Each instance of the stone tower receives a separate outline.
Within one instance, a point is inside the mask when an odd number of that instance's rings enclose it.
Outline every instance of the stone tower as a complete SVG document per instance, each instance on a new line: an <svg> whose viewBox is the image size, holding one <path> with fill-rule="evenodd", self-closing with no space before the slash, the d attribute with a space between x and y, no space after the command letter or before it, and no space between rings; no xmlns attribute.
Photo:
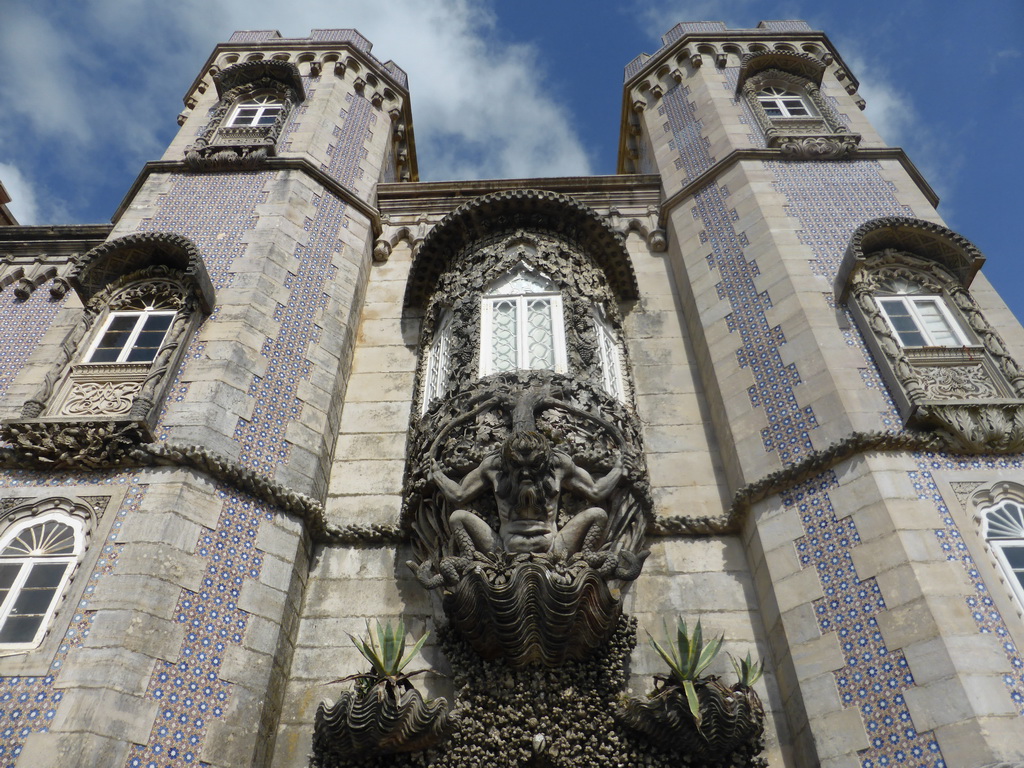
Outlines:
<svg viewBox="0 0 1024 768"><path fill-rule="evenodd" d="M162 159L147 164L108 226L0 227L0 414L5 444L0 451L0 765L423 766L976 766L1024 759L1024 627L1024 332L980 273L982 254L938 218L935 195L902 150L885 145L862 115L856 80L825 34L788 20L737 31L711 21L676 25L658 50L627 65L617 176L419 183L407 76L354 30L314 30L307 39L241 31L215 49L187 93L179 132ZM680 618L739 660L749 652L765 672L740 681L723 651L706 668L671 671L646 634L667 649ZM422 645L408 667L370 662L369 640L401 623Z"/></svg>

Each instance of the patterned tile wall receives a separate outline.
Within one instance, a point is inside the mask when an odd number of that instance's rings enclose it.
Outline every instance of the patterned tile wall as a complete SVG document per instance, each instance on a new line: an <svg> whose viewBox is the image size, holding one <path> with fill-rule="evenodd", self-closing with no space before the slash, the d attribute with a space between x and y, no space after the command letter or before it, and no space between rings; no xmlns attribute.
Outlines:
<svg viewBox="0 0 1024 768"><path fill-rule="evenodd" d="M806 534L797 543L802 565L816 569L825 596L814 605L822 633L836 632L847 663L835 676L843 704L859 709L871 746L860 754L864 768L893 764L942 766L942 758L933 734L916 732L902 694L914 682L901 652L887 648L874 618L886 605L874 581L858 578L850 552L860 541L851 519L837 515L827 493L838 484L832 473L825 473L786 494L782 503L799 510ZM819 423L811 407L799 407L793 390L802 383L796 365L785 363L778 349L787 340L781 327L769 325L766 313L772 305L771 296L756 289L757 263L746 258L747 237L735 229L736 211L728 205L729 189L712 184L695 195L693 216L703 227L700 237L710 248L706 261L721 277L717 292L735 308L727 318L730 330L741 338L737 364L752 371L754 382L748 392L753 407L763 410L768 425L760 434L766 451L777 452L783 463L792 463L813 450L809 434ZM852 229L867 219L885 215L909 213L896 199L892 185L881 177L877 163L772 163L764 163L775 179L775 189L788 197L789 213L800 220L799 238L811 250L814 272L827 278L834 274ZM679 153L676 163L691 178L713 161L701 136L695 107L680 93L664 105ZM865 385L879 387L877 372L865 364ZM891 417L890 403L880 398L880 420ZM849 333L847 343L860 343L860 339ZM753 129L752 115L745 116Z"/></svg>
<svg viewBox="0 0 1024 768"><path fill-rule="evenodd" d="M6 395L9 387L55 319L57 313L63 304L63 299L58 301L51 299L49 291L44 288L35 291L24 301L16 298L12 287L8 286L0 295L0 338L4 342L0 346L0 399ZM21 405L13 402L16 407Z"/></svg>
<svg viewBox="0 0 1024 768"><path fill-rule="evenodd" d="M12 489L38 489L39 496L44 498L52 493L49 488L78 485L87 494L96 494L84 497L102 514L108 498L102 496L105 487L125 486L125 494L105 541L91 540L91 546L102 546L102 551L91 573L77 572L75 580L86 578L87 583L69 627L54 629L65 633L46 675L0 677L0 767L11 768L15 767L28 735L47 731L65 692L56 686L69 651L79 646L88 635L94 613L89 608L90 599L100 578L114 570L120 548L120 530L125 520L137 511L147 486L139 485L136 472L114 474L103 477L92 474L67 474L55 476L24 472L10 472L0 476L0 491Z"/></svg>
<svg viewBox="0 0 1024 768"><path fill-rule="evenodd" d="M196 553L207 562L207 576L198 594L183 590L176 612L177 620L189 627L177 662L158 665L145 695L160 702L161 710L147 746L134 746L128 767L150 767L193 762L202 751L209 721L222 715L232 688L216 674L225 646L242 642L248 615L236 606L240 587L246 578L258 579L262 553L254 547L260 519L270 517L272 511L249 499L221 490L223 505L217 527L202 537ZM333 275L332 258L344 247L338 236L347 225L345 204L327 194L314 199L315 213L305 221L309 241L295 248L294 263L284 284L289 297L275 308L274 319L280 325L276 337L266 339L260 353L269 360L263 375L254 377L247 392L254 402L250 417L239 421L233 433L241 448L239 462L268 476L289 459L289 447L284 437L288 424L301 416L303 405L297 394L300 381L309 377L312 367L306 358L310 346L319 340L320 329L316 322L327 301L327 282ZM346 185L357 177L374 117L372 106L363 97L353 97L334 132L338 141L324 170ZM198 241L228 230L237 238L253 224L254 205L261 199L261 191L252 197L253 207L237 217L233 231L222 225L211 230L185 215L176 189L162 212L167 218L154 217L153 227L181 232L181 227L190 227ZM228 281L230 261L225 261L218 272ZM191 177L183 177L180 183L195 183ZM232 183L243 183L244 173Z"/></svg>
<svg viewBox="0 0 1024 768"><path fill-rule="evenodd" d="M1003 681L1019 714L1024 716L1024 657L1013 641L1002 615L993 600L950 512L948 504L936 484L933 471L1010 470L1019 478L1024 465L1021 457L958 457L942 455L916 454L919 470L909 473L919 499L932 501L939 516L939 524L935 531L936 540L948 560L959 563L964 569L973 591L964 598L979 632L983 634L994 634L999 640L1009 665Z"/></svg>
<svg viewBox="0 0 1024 768"><path fill-rule="evenodd" d="M682 185L712 166L716 159L710 155L710 143L707 137L703 135L703 124L699 118L696 105L690 100L690 88L679 83L664 94L657 114L666 118L665 131L672 131L673 137L670 147L678 153L678 157L674 160L676 170L684 170L685 176L682 181Z"/></svg>

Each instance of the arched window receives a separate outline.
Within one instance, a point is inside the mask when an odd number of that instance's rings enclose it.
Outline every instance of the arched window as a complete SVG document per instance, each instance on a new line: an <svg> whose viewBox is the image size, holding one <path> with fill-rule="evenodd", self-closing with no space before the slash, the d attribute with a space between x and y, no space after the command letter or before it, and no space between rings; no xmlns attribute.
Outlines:
<svg viewBox="0 0 1024 768"><path fill-rule="evenodd" d="M802 117L807 117L813 114L804 98L798 93L775 86L769 86L764 88L757 93L757 98L769 118Z"/></svg>
<svg viewBox="0 0 1024 768"><path fill-rule="evenodd" d="M1024 505L1013 499L1004 499L996 505L983 511L984 535L1005 575L1007 581L1020 604L1024 608Z"/></svg>
<svg viewBox="0 0 1024 768"><path fill-rule="evenodd" d="M226 124L232 127L239 126L269 126L274 124L284 108L284 103L282 99L270 94L265 94L239 101Z"/></svg>
<svg viewBox="0 0 1024 768"><path fill-rule="evenodd" d="M523 369L566 371L565 335L561 296L556 286L547 278L521 265L496 281L485 291L481 305L481 336L480 375Z"/></svg>
<svg viewBox="0 0 1024 768"><path fill-rule="evenodd" d="M899 278L880 283L875 299L895 337L903 347L962 347L970 344L967 336L949 308L946 298L941 295L929 294L921 285Z"/></svg>
<svg viewBox="0 0 1024 768"><path fill-rule="evenodd" d="M0 539L0 648L32 648L40 642L65 590L84 548L83 522L75 517L56 511L23 519L8 530Z"/></svg>
<svg viewBox="0 0 1024 768"><path fill-rule="evenodd" d="M847 306L874 358L906 425L930 430L952 450L971 453L1016 452L1024 448L1024 374L968 289L984 259L978 249L959 235L935 223L903 217L890 217L866 222L854 232L835 279L836 302Z"/></svg>

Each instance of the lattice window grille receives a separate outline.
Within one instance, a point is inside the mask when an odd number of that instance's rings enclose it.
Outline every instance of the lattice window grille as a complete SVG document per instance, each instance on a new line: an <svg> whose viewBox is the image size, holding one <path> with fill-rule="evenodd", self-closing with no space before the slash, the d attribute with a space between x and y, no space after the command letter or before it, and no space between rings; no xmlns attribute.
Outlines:
<svg viewBox="0 0 1024 768"><path fill-rule="evenodd" d="M566 358L562 300L557 288L550 280L521 266L493 283L483 297L481 308L481 375L521 369L545 369L564 373L566 369Z"/></svg>

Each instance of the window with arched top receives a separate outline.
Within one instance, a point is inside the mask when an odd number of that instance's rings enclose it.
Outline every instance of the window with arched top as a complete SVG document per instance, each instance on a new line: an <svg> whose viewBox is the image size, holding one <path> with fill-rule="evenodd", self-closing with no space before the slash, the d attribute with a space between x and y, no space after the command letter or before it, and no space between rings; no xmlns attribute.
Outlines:
<svg viewBox="0 0 1024 768"><path fill-rule="evenodd" d="M880 311L899 344L905 348L926 347L962 347L970 345L970 340L944 295L929 292L922 284L902 278L896 277L878 282L874 298Z"/></svg>
<svg viewBox="0 0 1024 768"><path fill-rule="evenodd" d="M1024 607L1024 504L1012 499L1005 499L994 506L983 510L984 536L997 560L1012 591L1022 607Z"/></svg>
<svg viewBox="0 0 1024 768"><path fill-rule="evenodd" d="M561 295L557 287L551 280L521 264L515 269L492 283L481 299L481 336L480 375L519 370L550 370L561 373L566 371L565 334Z"/></svg>
<svg viewBox="0 0 1024 768"><path fill-rule="evenodd" d="M801 94L776 86L768 86L757 92L757 100L770 118L785 117L807 117L813 114L808 102Z"/></svg>
<svg viewBox="0 0 1024 768"><path fill-rule="evenodd" d="M226 126L270 126L274 124L284 109L284 100L276 95L264 94L255 97L242 100L237 103L228 121Z"/></svg>
<svg viewBox="0 0 1024 768"><path fill-rule="evenodd" d="M58 511L54 511L26 518L15 524L0 537L0 648L11 649L32 648L40 642L61 599L84 549L83 520Z"/></svg>
<svg viewBox="0 0 1024 768"><path fill-rule="evenodd" d="M1024 373L968 289L984 259L976 247L957 234L936 223L898 216L868 221L854 232L837 274L834 287L837 303L845 305L856 323L907 426L931 431L951 449L971 453L1017 452L1024 448Z"/></svg>

